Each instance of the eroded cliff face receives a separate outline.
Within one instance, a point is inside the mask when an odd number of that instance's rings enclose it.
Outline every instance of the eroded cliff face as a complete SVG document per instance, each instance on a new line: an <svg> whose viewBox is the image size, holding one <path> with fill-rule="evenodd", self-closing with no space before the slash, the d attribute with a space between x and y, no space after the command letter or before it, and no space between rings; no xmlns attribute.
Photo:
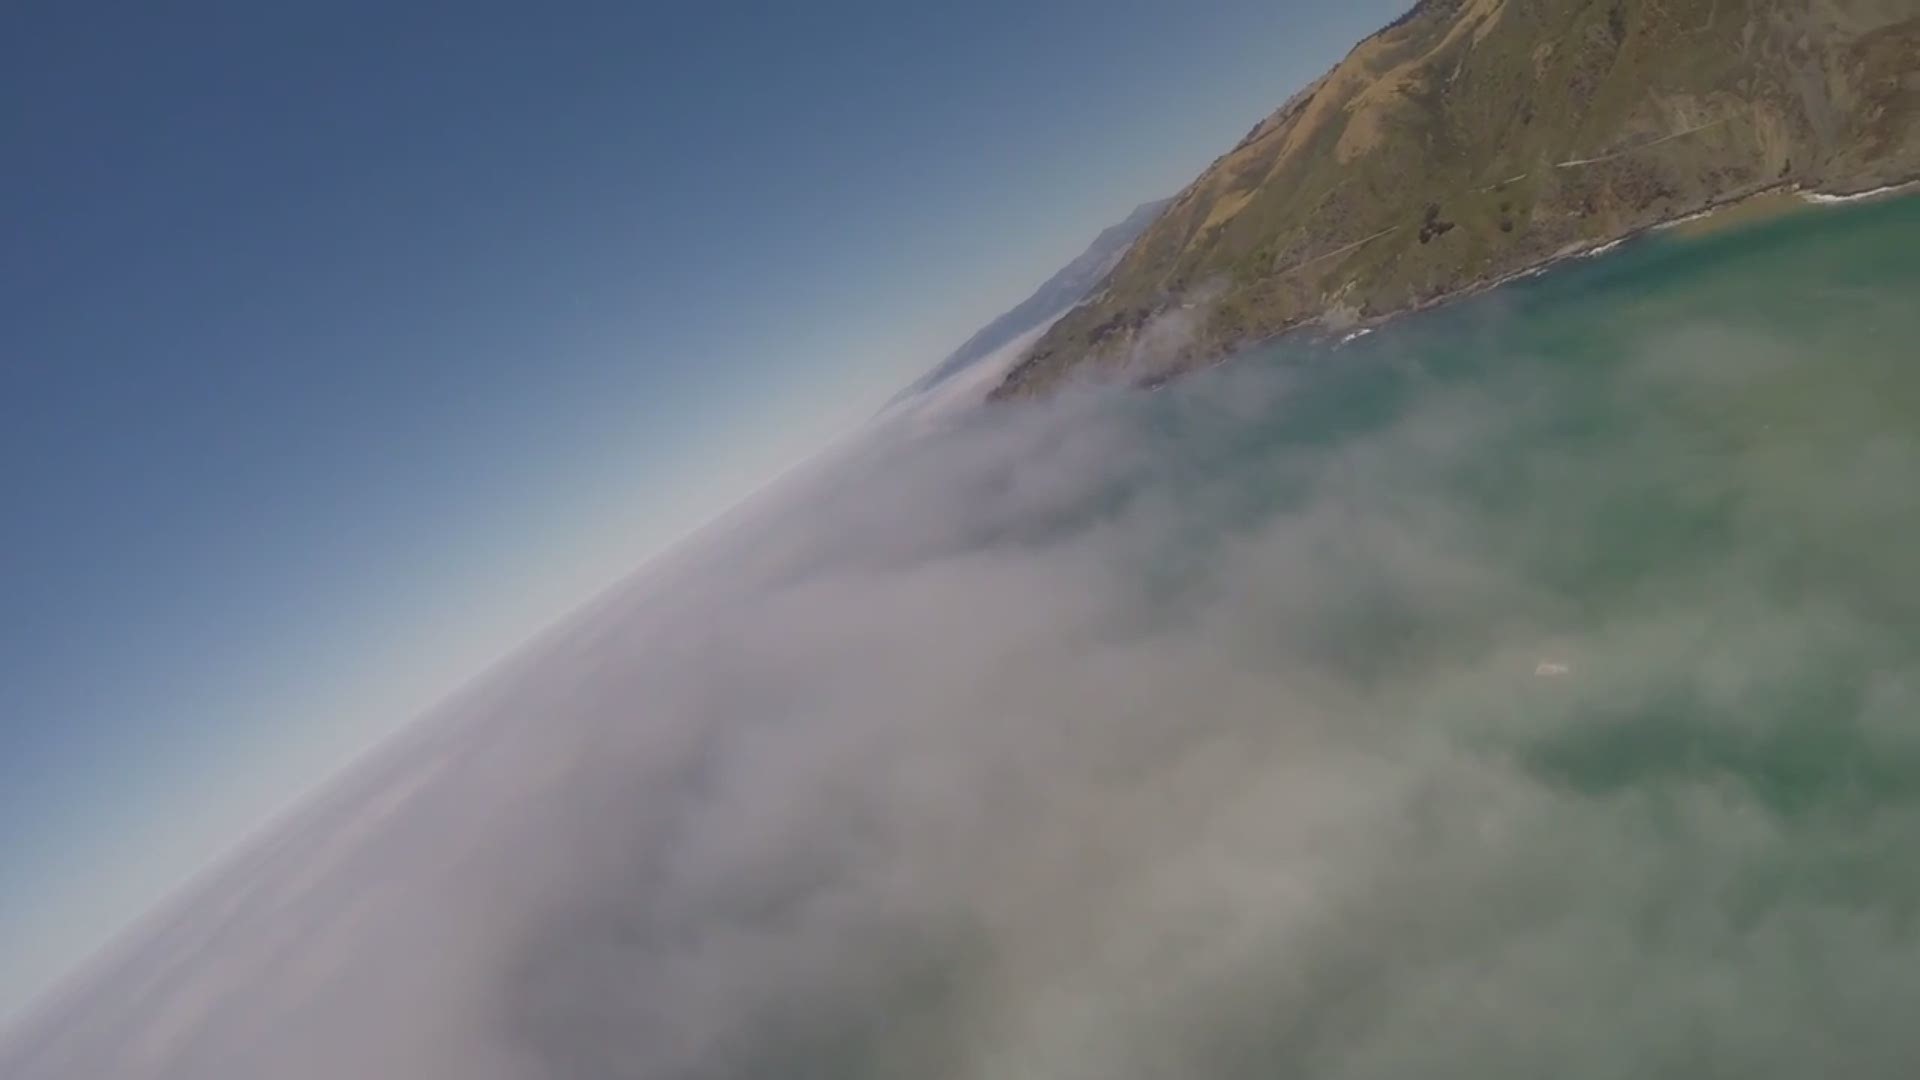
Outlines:
<svg viewBox="0 0 1920 1080"><path fill-rule="evenodd" d="M1235 347L1318 319L1334 325L1404 310L1512 274L1562 254L1767 189L1791 185L1845 193L1920 176L1920 0L1425 0L1267 118L1183 191L1088 300L1053 327L995 393L1002 398L1040 394L1082 373L1142 382L1206 363Z"/></svg>

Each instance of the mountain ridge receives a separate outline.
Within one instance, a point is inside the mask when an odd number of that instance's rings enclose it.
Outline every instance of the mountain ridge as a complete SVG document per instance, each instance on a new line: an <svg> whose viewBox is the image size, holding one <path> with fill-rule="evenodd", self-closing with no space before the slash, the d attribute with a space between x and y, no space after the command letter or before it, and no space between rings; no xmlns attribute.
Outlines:
<svg viewBox="0 0 1920 1080"><path fill-rule="evenodd" d="M1084 302L1049 328L992 393L995 400L1042 395L1075 377L1154 382L1212 362L1241 346L1313 323L1336 328L1368 322L1481 288L1526 270L1740 198L1779 187L1851 192L1920 177L1920 0L1422 0L1266 117L1181 192Z"/></svg>
<svg viewBox="0 0 1920 1080"><path fill-rule="evenodd" d="M931 370L895 397L894 403L924 393L1083 301L1112 270L1134 242L1174 200L1170 197L1141 203L1123 220L1102 230L1085 250L1052 275L1022 302L988 322Z"/></svg>

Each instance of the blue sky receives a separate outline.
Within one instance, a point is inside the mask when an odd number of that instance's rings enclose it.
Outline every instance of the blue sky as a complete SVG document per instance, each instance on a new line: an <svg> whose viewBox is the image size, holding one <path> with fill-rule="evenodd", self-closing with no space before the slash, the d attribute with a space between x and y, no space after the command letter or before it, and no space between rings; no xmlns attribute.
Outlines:
<svg viewBox="0 0 1920 1080"><path fill-rule="evenodd" d="M594 591L857 422L1141 201L1170 193L1406 0L987 3L152 4L27 1L0 12L0 725L0 1016L306 788Z"/></svg>

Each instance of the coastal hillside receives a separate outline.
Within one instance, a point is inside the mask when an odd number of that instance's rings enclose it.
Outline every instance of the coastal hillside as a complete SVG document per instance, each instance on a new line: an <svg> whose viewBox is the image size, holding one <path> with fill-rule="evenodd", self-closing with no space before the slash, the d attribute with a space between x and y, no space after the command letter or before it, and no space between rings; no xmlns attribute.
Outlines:
<svg viewBox="0 0 1920 1080"><path fill-rule="evenodd" d="M1212 361L1235 347L1312 322L1336 328L1418 307L1566 254L1765 190L1792 187L1834 192L1866 190L1920 176L1920 0L1423 0L1256 126L1177 197L1086 301L1052 326L994 393L999 399L1040 394L1080 374L1151 382Z"/></svg>
<svg viewBox="0 0 1920 1080"><path fill-rule="evenodd" d="M1163 199L1139 205L1126 219L1102 231L1086 250L1053 275L1024 301L989 322L934 368L895 398L895 402L923 393L1045 324L1085 298L1113 269L1128 249L1170 204L1171 199Z"/></svg>

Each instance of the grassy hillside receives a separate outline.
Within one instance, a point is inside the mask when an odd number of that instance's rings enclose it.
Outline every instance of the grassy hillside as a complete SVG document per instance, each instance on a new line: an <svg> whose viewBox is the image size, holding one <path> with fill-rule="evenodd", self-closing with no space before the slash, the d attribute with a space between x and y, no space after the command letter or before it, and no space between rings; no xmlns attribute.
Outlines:
<svg viewBox="0 0 1920 1080"><path fill-rule="evenodd" d="M1861 190L1920 174L1920 0L1425 0L1267 118L1177 197L1086 303L1057 323L995 393L1002 398L1040 393L1081 372L1148 381L1207 362L1232 348L1317 319L1335 326L1414 307L1578 249L1768 188L1791 184L1836 191Z"/></svg>

